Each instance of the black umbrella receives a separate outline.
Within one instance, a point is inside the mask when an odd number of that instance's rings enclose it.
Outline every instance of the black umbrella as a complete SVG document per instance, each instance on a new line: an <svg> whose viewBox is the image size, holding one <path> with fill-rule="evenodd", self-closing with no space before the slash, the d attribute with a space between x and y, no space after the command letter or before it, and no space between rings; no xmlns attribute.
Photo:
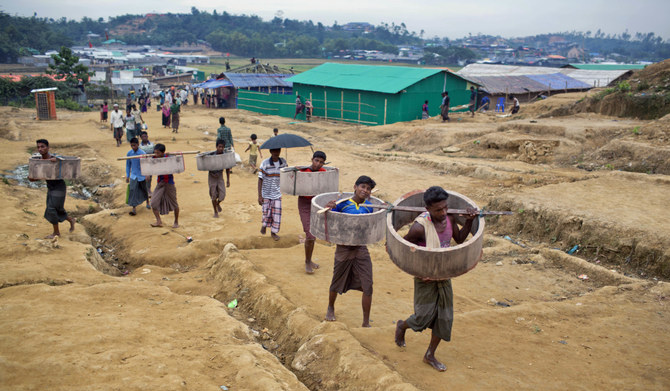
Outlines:
<svg viewBox="0 0 670 391"><path fill-rule="evenodd" d="M274 149L289 148L310 146L312 145L309 141L302 137L292 134L284 133L277 136L272 137L263 143L260 147L260 149Z"/></svg>

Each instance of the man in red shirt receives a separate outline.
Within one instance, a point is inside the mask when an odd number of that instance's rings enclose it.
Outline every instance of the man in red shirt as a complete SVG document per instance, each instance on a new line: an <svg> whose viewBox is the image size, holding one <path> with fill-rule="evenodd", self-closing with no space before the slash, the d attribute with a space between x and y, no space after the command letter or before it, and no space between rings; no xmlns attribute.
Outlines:
<svg viewBox="0 0 670 391"><path fill-rule="evenodd" d="M310 233L310 221L311 201L314 196L298 196L298 208L300 217L306 237L304 245L305 249L305 270L307 274L313 274L315 269L319 268L318 264L312 262L312 256L316 237ZM326 158L326 154L321 151L317 151L313 154L311 166L300 170L302 172L310 172L327 171L323 168Z"/></svg>

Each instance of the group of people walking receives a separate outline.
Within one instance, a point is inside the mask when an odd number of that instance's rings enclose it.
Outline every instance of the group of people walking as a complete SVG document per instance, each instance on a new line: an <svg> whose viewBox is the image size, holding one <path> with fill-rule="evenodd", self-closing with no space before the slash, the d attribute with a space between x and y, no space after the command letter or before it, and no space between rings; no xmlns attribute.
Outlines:
<svg viewBox="0 0 670 391"><path fill-rule="evenodd" d="M151 227L163 227L162 217L173 211L174 217L173 228L178 228L180 212L174 175L157 175L155 189L151 190L152 176L142 175L140 159L143 155L161 158L170 156L165 145L150 143L147 131L140 130L144 122L141 112L133 104L123 116L116 103L110 117L111 127L119 147L124 124L131 149L127 152L126 171L127 194L126 203L132 208L128 215L137 216L139 206L146 202L146 208L152 210L155 221L151 223ZM394 341L399 346L406 346L405 333L407 329L421 331L430 328L432 332L430 342L422 361L441 371L446 370L446 366L435 358L435 351L441 340L450 341L453 321L453 295L451 281L415 277L414 282L414 314L396 323ZM470 208L463 224L459 226L454 216L447 214L447 200L449 195L442 187L432 186L424 192L426 211L417 217L404 238L415 245L432 248L448 248L453 241L459 244L465 242L477 213ZM335 321L335 305L337 296L351 290L362 291L363 327L370 327L370 317L373 289L373 270L370 254L366 246L337 245L334 254L334 264L325 317L325 321ZM280 186L280 171L289 165L280 155L282 149L270 149L270 156L256 168L257 155L262 157L256 135L252 134L246 150L249 154L249 165L258 176L257 188L258 202L262 209L260 234L265 235L269 229L272 239L279 240L282 215L282 196ZM369 198L377 183L370 177L362 174L354 183L352 196L340 202L331 201L325 207L331 211L325 213L361 214L374 213ZM44 217L55 227L50 237L59 236L58 222L70 221L70 231L74 230L75 222L64 209L65 195L65 182L61 181L48 181L47 206ZM321 267L312 258L316 238L310 230L311 197L301 195L298 199L298 210L305 237L305 273L312 274ZM223 210L221 205L230 186L230 168L224 177L223 170L209 171L208 176L208 191L216 219ZM164 126L173 125L173 133L178 130L180 98L174 98L168 90L158 103L163 111ZM214 154L233 153L234 143L231 131L226 125L225 118L220 117ZM326 154L322 151L314 151L309 165L300 169L305 172L325 171ZM41 139L36 142L42 159L58 159L50 154L48 141ZM446 91L443 95L443 120L448 120L449 97ZM427 100L423 109L427 112ZM279 130L273 129L276 136Z"/></svg>

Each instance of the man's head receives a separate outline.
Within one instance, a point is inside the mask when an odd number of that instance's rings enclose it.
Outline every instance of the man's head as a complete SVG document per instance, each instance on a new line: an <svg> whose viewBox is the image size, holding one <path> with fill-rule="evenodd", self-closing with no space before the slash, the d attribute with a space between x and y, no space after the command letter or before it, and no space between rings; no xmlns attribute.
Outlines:
<svg viewBox="0 0 670 391"><path fill-rule="evenodd" d="M475 89L472 85L470 88L471 91L474 91Z"/></svg>
<svg viewBox="0 0 670 391"><path fill-rule="evenodd" d="M126 112L128 116L131 115L131 108L127 108Z"/></svg>
<svg viewBox="0 0 670 391"><path fill-rule="evenodd" d="M42 155L44 155L48 154L49 150L49 144L48 140L44 139L40 139L36 140L37 151Z"/></svg>
<svg viewBox="0 0 670 391"><path fill-rule="evenodd" d="M270 149L270 153L273 161L277 161L279 158L281 152L281 148L277 148L273 149Z"/></svg>
<svg viewBox="0 0 670 391"><path fill-rule="evenodd" d="M449 196L447 192L442 187L436 186L432 186L425 191L423 197L424 202L432 220L438 222L443 222L447 215L447 200Z"/></svg>
<svg viewBox="0 0 670 391"><path fill-rule="evenodd" d="M134 138L131 138L130 143L132 150L136 152L138 150L139 146L139 142L137 138L136 137L132 137Z"/></svg>
<svg viewBox="0 0 670 391"><path fill-rule="evenodd" d="M278 134L278 128L274 128L273 131L274 135L277 136Z"/></svg>
<svg viewBox="0 0 670 391"><path fill-rule="evenodd" d="M225 125L225 119L224 117L220 117L219 120L220 125Z"/></svg>
<svg viewBox="0 0 670 391"><path fill-rule="evenodd" d="M142 131L140 134L140 138L142 142L147 142L148 140L148 133L146 131Z"/></svg>
<svg viewBox="0 0 670 391"><path fill-rule="evenodd" d="M361 203L365 201L369 196L376 185L375 181L371 178L367 176L363 175L358 178L355 183L354 190L354 197L352 197L357 203Z"/></svg>
<svg viewBox="0 0 670 391"><path fill-rule="evenodd" d="M154 153L156 157L162 157L165 155L166 149L165 145L160 143L157 143L154 147Z"/></svg>
<svg viewBox="0 0 670 391"><path fill-rule="evenodd" d="M251 134L250 139L253 141L257 140L257 135L255 134Z"/></svg>
<svg viewBox="0 0 670 391"><path fill-rule="evenodd" d="M218 154L222 154L225 148L225 141L222 139L217 139L216 142L216 153Z"/></svg>
<svg viewBox="0 0 670 391"><path fill-rule="evenodd" d="M326 154L324 152L320 151L315 151L312 158L312 163L311 167L310 167L312 171L316 171L320 170L323 166L325 162L326 158Z"/></svg>
<svg viewBox="0 0 670 391"><path fill-rule="evenodd" d="M113 107L115 111L118 111L119 106L118 104L114 104Z"/></svg>

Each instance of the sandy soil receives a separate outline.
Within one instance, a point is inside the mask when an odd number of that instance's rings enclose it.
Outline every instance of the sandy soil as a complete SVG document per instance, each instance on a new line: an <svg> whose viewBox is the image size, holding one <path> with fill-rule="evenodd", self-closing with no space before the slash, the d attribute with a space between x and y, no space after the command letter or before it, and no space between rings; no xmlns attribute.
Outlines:
<svg viewBox="0 0 670 391"><path fill-rule="evenodd" d="M220 219L213 219L205 172L196 171L194 158L187 158L186 172L175 176L181 211L180 228L151 228L151 211L138 207L138 216L129 216L125 204L124 163L114 159L127 153L128 144L116 149L109 127L98 124L98 113L59 112L58 122L36 122L32 110L1 108L0 168L7 171L26 163L35 138L49 138L54 152L83 157L83 184L95 194L87 201L68 196L65 208L78 218L77 229L54 243L42 239L51 229L42 216L46 189L28 189L11 178L0 184L2 267L0 271L0 389L193 389L345 389L498 390L502 389L585 390L601 389L662 390L670 388L668 305L670 270L668 196L670 188L667 157L648 161L642 170L634 151L660 156L667 147L668 120L640 121L585 114L556 118L538 118L543 110L532 105L515 120L490 113L471 118L459 114L447 125L433 119L370 128L332 122L294 123L288 119L233 110L217 111L192 106L184 108L179 135L161 127L158 112L146 114L151 141L166 143L168 151L213 149L219 115L225 115L240 153L251 132L266 140L274 127L306 137L341 170L340 190L350 190L356 177L365 173L378 181L378 197L391 202L407 192L437 184L467 196L483 207L514 210L515 216L488 220L483 259L474 270L454 280L455 318L452 342L441 344L436 355L449 369L440 374L421 362L430 334L408 332L406 349L393 344L395 321L412 314L412 279L389 260L382 242L371 246L375 283L370 330L361 328L360 292L351 292L337 298L335 323L323 322L332 269L334 246L318 241L313 258L322 266L313 276L304 274L303 238L295 197L285 196L280 242L259 234L261 209L255 201L257 177L240 165L234 169ZM288 150L289 165L307 164L311 155L309 148ZM559 103L549 99L541 104L558 106L570 99L564 95ZM239 305L233 310L226 306L235 298ZM573 256L564 252L580 244Z"/></svg>

